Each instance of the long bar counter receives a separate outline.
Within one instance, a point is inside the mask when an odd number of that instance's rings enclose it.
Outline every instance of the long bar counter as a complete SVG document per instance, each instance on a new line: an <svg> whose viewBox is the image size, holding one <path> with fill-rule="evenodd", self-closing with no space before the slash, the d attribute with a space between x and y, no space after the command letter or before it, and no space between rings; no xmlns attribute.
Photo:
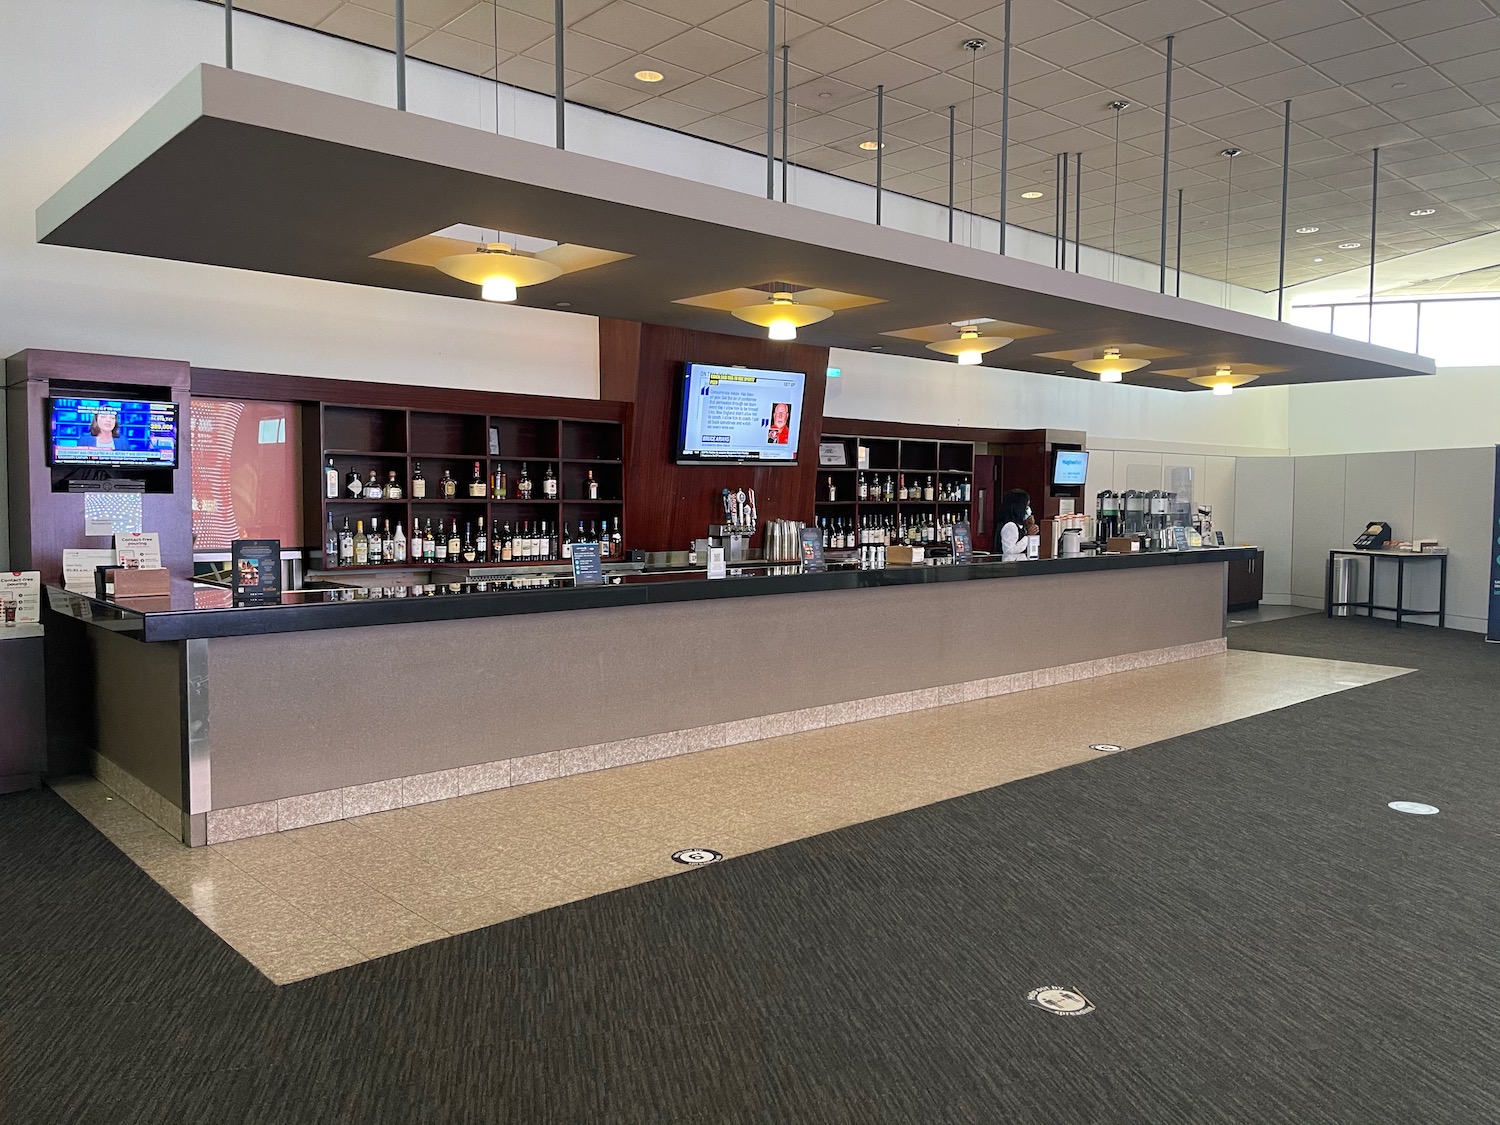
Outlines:
<svg viewBox="0 0 1500 1125"><path fill-rule="evenodd" d="M281 604L235 607L226 589L187 583L147 608L50 589L52 611L84 622L97 680L96 772L105 782L187 843L212 843L496 788L1217 653L1224 649L1227 564L1246 549L708 579L701 574L633 574L602 588L495 589L493 582L375 592L313 591L283 596Z"/></svg>

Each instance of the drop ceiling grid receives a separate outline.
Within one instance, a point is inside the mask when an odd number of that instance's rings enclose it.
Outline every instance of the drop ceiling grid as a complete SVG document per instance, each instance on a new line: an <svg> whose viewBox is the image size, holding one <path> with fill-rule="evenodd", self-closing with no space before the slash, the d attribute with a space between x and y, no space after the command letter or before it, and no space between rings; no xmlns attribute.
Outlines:
<svg viewBox="0 0 1500 1125"><path fill-rule="evenodd" d="M1246 149L1234 162L1234 211L1275 207L1278 219L1233 227L1230 281L1264 289L1275 285L1262 264L1279 240L1281 98L1293 97L1294 172L1290 226L1319 226L1316 235L1289 236L1288 281L1299 282L1351 268L1367 251L1340 251L1339 242L1368 241L1369 149L1382 146L1382 252L1412 252L1495 230L1500 116L1483 101L1500 93L1500 18L1492 0L1135 0L1013 0L1010 219L1046 234L1054 228L1054 152L1083 153L1086 193L1114 202L1114 97L1135 103L1120 116L1120 223L1085 215L1083 239L1105 249L1118 226L1118 250L1154 260L1158 246L1164 35L1176 33L1172 181L1185 189L1184 268L1216 278L1223 275L1222 215L1229 161L1219 154L1226 145ZM790 43L792 102L788 145L800 164L871 182L875 155L858 147L874 135L874 84L885 82L887 182L892 189L946 204L947 106L956 105L956 198L991 216L998 211L1001 4L963 0L785 0L778 8L778 40ZM566 0L568 91L573 100L755 151L764 151L764 0ZM445 0L406 0L408 50L415 57L552 93L551 0ZM392 47L394 0L237 0L238 6L381 47ZM660 70L667 80L649 87L632 78L640 68ZM976 59L961 43L973 36L989 41ZM1034 204L1018 199L1029 188L1047 193ZM1413 218L1406 211L1436 206L1432 217Z"/></svg>

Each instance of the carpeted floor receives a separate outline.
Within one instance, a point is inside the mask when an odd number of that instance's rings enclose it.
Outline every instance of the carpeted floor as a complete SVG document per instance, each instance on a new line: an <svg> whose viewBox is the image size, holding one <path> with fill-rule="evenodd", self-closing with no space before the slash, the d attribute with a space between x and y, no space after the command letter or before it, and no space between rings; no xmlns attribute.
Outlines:
<svg viewBox="0 0 1500 1125"><path fill-rule="evenodd" d="M266 982L48 792L0 798L0 1123L36 1123L371 1123L956 1125L960 1123L1174 1125L1436 1125L1500 1121L1500 649L1467 634L1306 617L1233 630L1233 646L1416 667L1417 673L549 911L280 989ZM1027 990L1050 983L1081 989L1098 1011L1065 1019L1026 1005ZM1400 816L1385 805L1403 797L1441 806L1439 817ZM994 732L997 746L1025 738L1025 729Z"/></svg>

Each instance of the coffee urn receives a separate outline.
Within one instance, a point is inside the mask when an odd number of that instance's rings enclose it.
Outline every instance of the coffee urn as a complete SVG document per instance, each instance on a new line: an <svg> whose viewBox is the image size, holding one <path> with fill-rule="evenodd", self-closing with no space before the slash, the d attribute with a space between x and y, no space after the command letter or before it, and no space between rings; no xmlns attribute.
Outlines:
<svg viewBox="0 0 1500 1125"><path fill-rule="evenodd" d="M1123 524L1123 534L1132 537L1142 535L1147 531L1146 494L1136 490L1126 490L1120 494L1120 508Z"/></svg>
<svg viewBox="0 0 1500 1125"><path fill-rule="evenodd" d="M1120 506L1120 495L1113 491L1107 490L1099 492L1096 503L1095 530L1095 541L1102 546L1111 538L1121 535Z"/></svg>

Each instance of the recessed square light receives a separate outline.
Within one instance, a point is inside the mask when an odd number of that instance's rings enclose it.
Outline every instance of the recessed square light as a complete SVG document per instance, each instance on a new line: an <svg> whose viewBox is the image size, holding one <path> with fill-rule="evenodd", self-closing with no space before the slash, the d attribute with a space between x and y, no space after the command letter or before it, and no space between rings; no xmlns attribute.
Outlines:
<svg viewBox="0 0 1500 1125"><path fill-rule="evenodd" d="M1307 234L1316 233L1321 229L1317 226L1305 226L1296 228L1296 233L1301 234Z"/></svg>

